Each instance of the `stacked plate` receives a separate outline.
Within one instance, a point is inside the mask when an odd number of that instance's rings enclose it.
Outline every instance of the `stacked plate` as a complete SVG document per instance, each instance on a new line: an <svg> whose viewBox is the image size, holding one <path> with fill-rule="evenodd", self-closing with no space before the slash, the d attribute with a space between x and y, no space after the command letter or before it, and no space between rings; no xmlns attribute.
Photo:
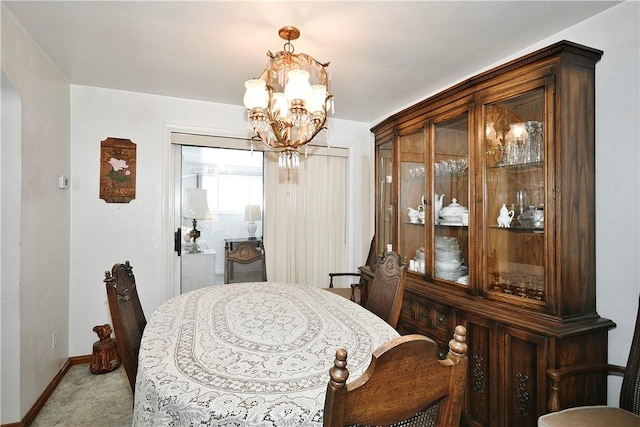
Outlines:
<svg viewBox="0 0 640 427"><path fill-rule="evenodd" d="M435 277L439 278L452 281L456 281L461 278L468 275L468 266L461 265L458 269L451 271L445 270L441 270L436 267L435 272Z"/></svg>
<svg viewBox="0 0 640 427"><path fill-rule="evenodd" d="M468 274L468 267L463 265L462 252L459 243L455 237L436 236L435 249L435 276L442 279L454 281Z"/></svg>

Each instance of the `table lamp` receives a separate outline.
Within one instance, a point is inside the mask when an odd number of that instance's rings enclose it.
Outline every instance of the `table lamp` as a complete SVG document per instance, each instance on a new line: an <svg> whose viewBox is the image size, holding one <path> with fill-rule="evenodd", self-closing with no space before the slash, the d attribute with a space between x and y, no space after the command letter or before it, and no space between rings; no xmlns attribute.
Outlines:
<svg viewBox="0 0 640 427"><path fill-rule="evenodd" d="M255 223L256 220L261 220L261 209L259 205L245 205L245 211L244 220L248 222L248 228L247 228L249 236L248 239L251 240L255 240L257 239L255 235L257 229L257 225Z"/></svg>
<svg viewBox="0 0 640 427"><path fill-rule="evenodd" d="M185 246L189 253L193 253L200 252L196 241L200 236L200 232L197 228L197 220L202 220L206 219L209 212L207 197L207 191L199 188L188 188L184 190L183 207L183 217L187 219L191 219L193 227L191 231L185 236L189 238L191 243Z"/></svg>

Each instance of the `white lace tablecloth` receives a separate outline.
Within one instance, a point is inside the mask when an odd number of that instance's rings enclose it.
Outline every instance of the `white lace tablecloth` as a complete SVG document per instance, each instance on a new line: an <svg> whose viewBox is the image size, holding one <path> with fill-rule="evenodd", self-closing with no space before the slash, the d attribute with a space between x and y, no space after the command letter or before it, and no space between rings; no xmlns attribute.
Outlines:
<svg viewBox="0 0 640 427"><path fill-rule="evenodd" d="M362 307L342 297L320 289L302 285L267 282L219 285L193 291L173 298L158 308L147 324L142 340L136 386L133 426L321 426L326 387L337 347L348 349L348 365L351 381L361 375L369 364L372 351L399 334L385 322Z"/></svg>

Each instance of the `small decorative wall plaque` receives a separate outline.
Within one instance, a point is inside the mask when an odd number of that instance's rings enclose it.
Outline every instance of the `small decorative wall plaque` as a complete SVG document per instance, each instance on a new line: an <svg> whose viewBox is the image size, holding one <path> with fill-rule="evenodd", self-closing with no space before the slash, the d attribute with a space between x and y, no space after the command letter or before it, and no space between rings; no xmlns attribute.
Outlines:
<svg viewBox="0 0 640 427"><path fill-rule="evenodd" d="M110 137L101 142L100 177L100 198L104 200L108 203L128 203L135 198L136 184L136 144L128 139L112 138Z"/></svg>

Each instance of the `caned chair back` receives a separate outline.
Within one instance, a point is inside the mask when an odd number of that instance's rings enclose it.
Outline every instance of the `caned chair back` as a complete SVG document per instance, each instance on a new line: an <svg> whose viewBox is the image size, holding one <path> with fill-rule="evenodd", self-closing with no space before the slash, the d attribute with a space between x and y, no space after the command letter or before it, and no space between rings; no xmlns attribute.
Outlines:
<svg viewBox="0 0 640 427"><path fill-rule="evenodd" d="M110 272L106 270L104 282L106 286L107 296L118 350L132 389L135 393L135 382L138 364L138 357L142 335L146 324L146 319L138 295L134 275L130 264L128 260L123 264L115 264Z"/></svg>
<svg viewBox="0 0 640 427"><path fill-rule="evenodd" d="M369 293L365 305L367 309L386 321L396 329L400 314L406 281L406 266L401 263L400 256L395 252L390 252L383 256L379 259L374 272L374 278L370 286Z"/></svg>
<svg viewBox="0 0 640 427"><path fill-rule="evenodd" d="M346 385L349 376L346 349L337 349L334 365L330 370L330 380L327 387L323 419L324 427L363 426L421 426L450 427L459 425L462 410L467 369L466 329L460 325L455 328L454 338L449 343L449 353L444 360L437 360L438 346L431 338L420 335L406 335L395 339L383 345L374 351L369 367L363 375Z"/></svg>
<svg viewBox="0 0 640 427"><path fill-rule="evenodd" d="M640 415L640 301L636 317L636 322L628 359L624 371L620 399L620 407L637 415Z"/></svg>
<svg viewBox="0 0 640 427"><path fill-rule="evenodd" d="M257 248L254 242L248 241L237 243L233 250L225 247L225 260L224 283L255 282L267 281L264 245Z"/></svg>

